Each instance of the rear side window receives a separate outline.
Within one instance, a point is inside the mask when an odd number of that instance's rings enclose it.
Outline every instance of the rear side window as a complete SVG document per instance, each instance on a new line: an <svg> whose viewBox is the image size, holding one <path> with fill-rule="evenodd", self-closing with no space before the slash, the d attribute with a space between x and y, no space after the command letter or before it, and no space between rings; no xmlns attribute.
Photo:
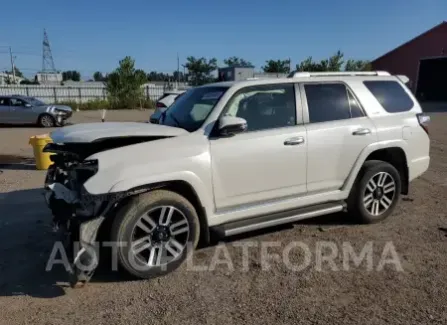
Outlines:
<svg viewBox="0 0 447 325"><path fill-rule="evenodd" d="M344 84L338 83L326 83L322 84L306 84L304 85L308 106L310 123L315 123L347 119L364 116L362 109L357 101Z"/></svg>
<svg viewBox="0 0 447 325"><path fill-rule="evenodd" d="M408 111L412 109L414 105L414 103L408 95L404 89L398 82L394 81L364 81L365 86L369 89L385 110L390 113L395 113Z"/></svg>

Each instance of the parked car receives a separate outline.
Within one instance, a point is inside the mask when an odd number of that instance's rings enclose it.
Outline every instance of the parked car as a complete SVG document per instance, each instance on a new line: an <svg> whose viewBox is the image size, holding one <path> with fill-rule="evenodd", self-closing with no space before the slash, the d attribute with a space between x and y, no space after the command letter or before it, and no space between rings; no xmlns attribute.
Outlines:
<svg viewBox="0 0 447 325"><path fill-rule="evenodd" d="M54 104L47 104L35 98L24 96L14 95L12 96L0 96L0 123L11 124L28 124L26 123L37 124L43 127L52 127L65 125L66 121L72 116L72 110L69 106Z"/></svg>
<svg viewBox="0 0 447 325"><path fill-rule="evenodd" d="M429 118L422 111L419 103L400 78L384 72L295 73L288 78L215 83L191 89L170 107L160 124L134 123L93 123L70 126L50 133L54 143L47 146L44 151L56 153L46 179L47 201L53 212L55 221L80 240L82 249L75 259L85 265L92 265L90 272L83 271L74 263L73 283L88 280L97 264L92 250L100 225L110 240L121 243L116 250L120 266L139 279L163 275L176 269L188 256L199 241L208 242L211 230L223 236L228 236L341 211L361 223L375 223L387 218L394 210L401 195L409 192L410 182L427 170L430 161L428 128Z"/></svg>
<svg viewBox="0 0 447 325"><path fill-rule="evenodd" d="M156 107L154 112L150 117L149 121L156 124L158 123L162 113L168 109L174 102L178 98L185 93L185 90L171 90L173 91L168 91L163 94L157 101L156 103Z"/></svg>

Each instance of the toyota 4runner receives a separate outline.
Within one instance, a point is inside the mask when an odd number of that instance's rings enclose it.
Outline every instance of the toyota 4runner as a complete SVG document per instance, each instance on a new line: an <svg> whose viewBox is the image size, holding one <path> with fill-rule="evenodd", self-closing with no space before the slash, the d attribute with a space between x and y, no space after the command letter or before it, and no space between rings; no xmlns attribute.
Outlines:
<svg viewBox="0 0 447 325"><path fill-rule="evenodd" d="M381 72L311 73L297 72L284 79L264 79L210 84L189 90L162 114L158 124L142 123L103 123L74 125L51 132L52 142L44 150L55 154L46 179L46 200L54 215L54 223L68 234L72 241L79 241L81 248L73 257L72 284L88 281L98 262L93 249L100 233L105 233L107 240L118 243L117 254L119 266L138 278L148 278L165 274L177 268L187 257L191 247L196 247L199 241L208 242L211 231L226 236L342 211L362 223L373 223L383 220L393 212L401 194L408 194L410 182L427 170L429 163L428 117L405 84L408 78ZM81 265L91 265L87 271Z"/></svg>

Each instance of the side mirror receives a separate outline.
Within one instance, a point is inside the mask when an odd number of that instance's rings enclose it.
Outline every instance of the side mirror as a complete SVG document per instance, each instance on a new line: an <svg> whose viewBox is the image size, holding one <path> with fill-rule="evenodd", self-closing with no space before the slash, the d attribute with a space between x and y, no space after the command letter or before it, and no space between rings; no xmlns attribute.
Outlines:
<svg viewBox="0 0 447 325"><path fill-rule="evenodd" d="M24 105L26 108L30 108L33 106L31 104L27 103Z"/></svg>
<svg viewBox="0 0 447 325"><path fill-rule="evenodd" d="M224 116L219 119L218 124L219 135L224 136L232 136L238 133L239 133L243 132L247 130L247 123L245 119L238 117L228 116Z"/></svg>

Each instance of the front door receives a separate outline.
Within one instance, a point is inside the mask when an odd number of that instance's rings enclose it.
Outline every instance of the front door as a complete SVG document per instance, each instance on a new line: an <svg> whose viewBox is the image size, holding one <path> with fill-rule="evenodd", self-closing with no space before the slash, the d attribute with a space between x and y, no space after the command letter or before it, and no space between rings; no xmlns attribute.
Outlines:
<svg viewBox="0 0 447 325"><path fill-rule="evenodd" d="M255 86L243 88L237 92L230 100L224 110L224 114L244 118L247 122L248 128L246 132L228 138L222 137L210 139L213 178L215 202L217 210L262 202L294 196L306 193L306 130L302 123L301 105L295 87L292 83Z"/></svg>
<svg viewBox="0 0 447 325"><path fill-rule="evenodd" d="M27 107L24 105L28 104L23 100L19 98L11 98L10 101L10 113L11 117L15 123L33 123L37 122L37 116L32 107Z"/></svg>
<svg viewBox="0 0 447 325"><path fill-rule="evenodd" d="M375 127L371 120L367 117L351 90L343 83L309 83L301 85L301 89L305 93L304 108L304 119L306 123L308 146L307 190L311 193L332 191L340 189L343 185L361 152L368 145L377 141L377 136Z"/></svg>

